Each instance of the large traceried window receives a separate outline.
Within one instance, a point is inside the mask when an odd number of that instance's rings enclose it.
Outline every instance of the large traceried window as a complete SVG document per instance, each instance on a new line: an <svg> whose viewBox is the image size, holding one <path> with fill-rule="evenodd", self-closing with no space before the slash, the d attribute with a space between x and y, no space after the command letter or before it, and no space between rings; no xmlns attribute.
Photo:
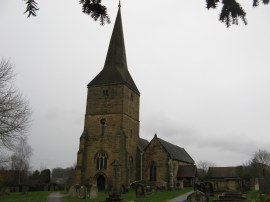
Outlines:
<svg viewBox="0 0 270 202"><path fill-rule="evenodd" d="M99 152L95 155L96 167L97 170L107 169L107 162L108 156L106 152L102 151Z"/></svg>

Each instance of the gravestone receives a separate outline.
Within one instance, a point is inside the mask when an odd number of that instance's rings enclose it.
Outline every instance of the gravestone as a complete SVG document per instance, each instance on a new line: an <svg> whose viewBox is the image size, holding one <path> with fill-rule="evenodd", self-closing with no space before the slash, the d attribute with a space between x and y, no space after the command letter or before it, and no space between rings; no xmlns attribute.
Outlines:
<svg viewBox="0 0 270 202"><path fill-rule="evenodd" d="M121 192L122 194L126 194L128 191L128 190L125 185L122 185L121 188Z"/></svg>
<svg viewBox="0 0 270 202"><path fill-rule="evenodd" d="M78 194L78 198L81 199L86 199L87 193L87 188L85 186L81 186L79 189Z"/></svg>
<svg viewBox="0 0 270 202"><path fill-rule="evenodd" d="M49 191L49 184L46 184L44 187L44 191Z"/></svg>
<svg viewBox="0 0 270 202"><path fill-rule="evenodd" d="M260 190L259 186L260 188L259 183L259 179L257 178L255 178L255 191L259 191Z"/></svg>
<svg viewBox="0 0 270 202"><path fill-rule="evenodd" d="M50 192L51 191L55 191L55 189L54 184L50 184L49 187Z"/></svg>
<svg viewBox="0 0 270 202"><path fill-rule="evenodd" d="M76 186L75 188L75 186L71 186L69 190L69 194L73 197L77 196Z"/></svg>
<svg viewBox="0 0 270 202"><path fill-rule="evenodd" d="M206 193L205 184L206 183L200 183L198 190L205 194Z"/></svg>
<svg viewBox="0 0 270 202"><path fill-rule="evenodd" d="M259 192L262 194L269 194L270 192L270 182L269 178L265 178L263 179L259 179Z"/></svg>
<svg viewBox="0 0 270 202"><path fill-rule="evenodd" d="M121 197L121 186L120 181L121 183L120 166L121 166L118 160L114 160L112 164L111 164L113 167L114 174L112 188L111 195L110 193L108 198L106 198L105 202L121 202L124 200Z"/></svg>
<svg viewBox="0 0 270 202"><path fill-rule="evenodd" d="M145 189L144 185L140 184L137 184L135 188L136 197L139 198L140 197L144 197L145 195Z"/></svg>
<svg viewBox="0 0 270 202"><path fill-rule="evenodd" d="M9 194L11 191L9 187L6 187L5 190L5 194Z"/></svg>
<svg viewBox="0 0 270 202"><path fill-rule="evenodd" d="M29 189L29 186L23 185L22 188L22 194L24 194L28 193Z"/></svg>
<svg viewBox="0 0 270 202"><path fill-rule="evenodd" d="M214 193L213 184L209 182L205 182L204 185L205 183L205 193L207 197L212 196L214 196Z"/></svg>
<svg viewBox="0 0 270 202"><path fill-rule="evenodd" d="M198 191L195 191L187 197L187 202L207 202L209 201L207 196L202 192L197 190Z"/></svg>
<svg viewBox="0 0 270 202"><path fill-rule="evenodd" d="M95 199L97 196L98 190L96 185L94 184L93 184L90 189L90 199Z"/></svg>

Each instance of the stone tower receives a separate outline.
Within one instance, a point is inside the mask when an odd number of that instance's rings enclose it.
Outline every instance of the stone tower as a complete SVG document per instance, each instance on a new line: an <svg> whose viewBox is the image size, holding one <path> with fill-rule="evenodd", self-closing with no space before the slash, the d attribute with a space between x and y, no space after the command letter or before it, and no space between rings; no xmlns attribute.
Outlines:
<svg viewBox="0 0 270 202"><path fill-rule="evenodd" d="M128 70L127 65L125 48L121 16L120 5L119 7L104 66L100 73L88 84L88 92L85 117L84 130L80 138L80 143L79 150L77 154L76 179L76 184L96 184L99 190L110 189L113 182L114 171L112 163L116 161L120 164L120 173L118 181L125 186L136 179L136 159L137 147L139 143L139 109L140 93L135 84Z"/></svg>

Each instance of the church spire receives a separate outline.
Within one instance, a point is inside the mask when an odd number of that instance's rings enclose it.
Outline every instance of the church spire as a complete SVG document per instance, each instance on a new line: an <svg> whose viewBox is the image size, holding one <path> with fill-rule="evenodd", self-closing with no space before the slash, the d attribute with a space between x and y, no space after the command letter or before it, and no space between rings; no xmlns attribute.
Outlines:
<svg viewBox="0 0 270 202"><path fill-rule="evenodd" d="M127 65L126 56L124 39L122 23L121 14L120 6L121 8L120 1L118 7L119 7L113 31L110 42L109 48L107 54L106 61L104 67L105 68L123 68L127 69Z"/></svg>
<svg viewBox="0 0 270 202"><path fill-rule="evenodd" d="M108 50L105 62L103 69L88 85L88 87L91 86L117 84L119 83L127 85L138 93L140 93L139 92L128 70L127 63L125 47L123 31L121 15L121 11L120 6L121 8L120 1L119 2L118 11L113 30Z"/></svg>

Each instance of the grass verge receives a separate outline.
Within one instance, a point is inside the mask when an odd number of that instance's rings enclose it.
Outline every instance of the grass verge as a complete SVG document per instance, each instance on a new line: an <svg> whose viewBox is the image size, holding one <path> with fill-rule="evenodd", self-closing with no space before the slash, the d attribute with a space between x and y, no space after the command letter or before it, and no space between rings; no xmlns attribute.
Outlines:
<svg viewBox="0 0 270 202"><path fill-rule="evenodd" d="M144 197L140 198L136 198L135 193L134 191L130 191L127 193L122 195L122 198L127 201L142 202L165 202L178 196L186 193L192 190L192 188L188 188L181 190L167 191L157 192L147 195ZM95 199L87 199L83 201L95 202L104 201L108 196L108 194L103 192L99 192L97 198ZM75 197L70 196L66 196L62 198L62 202L82 202L82 200Z"/></svg>
<svg viewBox="0 0 270 202"><path fill-rule="evenodd" d="M43 191L45 192L30 192L26 194L18 193L11 193L7 195L0 196L0 202L47 202L48 195L52 192L47 192Z"/></svg>

